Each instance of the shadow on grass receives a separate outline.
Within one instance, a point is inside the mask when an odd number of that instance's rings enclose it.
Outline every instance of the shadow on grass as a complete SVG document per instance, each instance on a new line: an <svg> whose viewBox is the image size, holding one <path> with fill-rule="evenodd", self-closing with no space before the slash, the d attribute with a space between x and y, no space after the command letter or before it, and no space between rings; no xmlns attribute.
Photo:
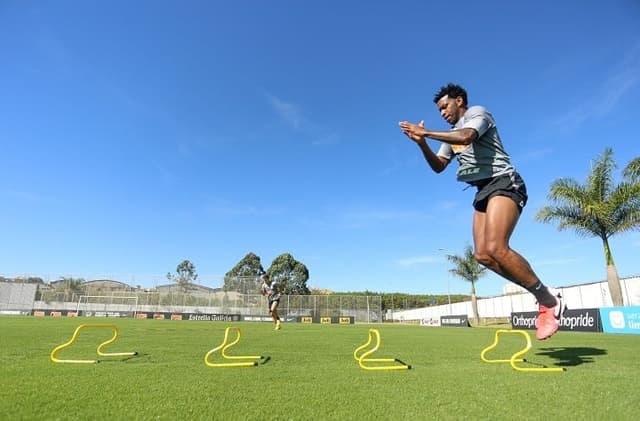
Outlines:
<svg viewBox="0 0 640 421"><path fill-rule="evenodd" d="M594 357L599 356L606 355L607 351L604 349L589 347L554 347L550 348L542 348L535 355L547 356L558 361L555 365L563 367L576 366L586 363L592 363L596 361Z"/></svg>
<svg viewBox="0 0 640 421"><path fill-rule="evenodd" d="M141 353L136 353L135 355L120 357L102 357L98 360L100 364L109 363L132 363L147 362L151 359L151 354Z"/></svg>
<svg viewBox="0 0 640 421"><path fill-rule="evenodd" d="M263 365L269 362L271 358L270 356L262 356L260 361L259 364L262 365Z"/></svg>

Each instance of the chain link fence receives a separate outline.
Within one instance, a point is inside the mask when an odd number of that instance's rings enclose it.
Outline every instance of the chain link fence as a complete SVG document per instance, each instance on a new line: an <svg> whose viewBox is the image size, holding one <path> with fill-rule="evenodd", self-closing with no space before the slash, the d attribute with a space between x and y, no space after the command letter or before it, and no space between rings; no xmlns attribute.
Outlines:
<svg viewBox="0 0 640 421"><path fill-rule="evenodd" d="M226 291L194 285L186 289L175 284L151 289L141 289L124 286L107 287L103 284L75 285L74 290L62 284L53 289L46 285L15 282L0 282L0 309L8 312L14 310L92 310L108 311L112 309L121 311L126 304L133 311L189 313L238 314L242 316L269 316L267 298L255 293L243 293L236 291ZM336 295L283 295L280 301L279 315L286 320L293 321L301 317L353 317L356 323L371 323L383 321L382 296L377 296ZM255 291L255 288L245 288L244 291Z"/></svg>
<svg viewBox="0 0 640 421"><path fill-rule="evenodd" d="M211 288L200 285L190 285L188 289L175 284L146 289L112 281L99 282L93 281L75 285L62 283L35 283L24 280L0 279L0 314L13 314L29 312L33 310L96 310L121 309L124 305L135 306L134 311L190 313L236 314L244 316L268 316L267 298L253 292L257 289L255 280L247 279L238 283L237 291L225 291L221 288ZM296 320L300 317L353 317L356 323L367 323L435 319L443 315L460 314L471 314L471 305L469 301L415 308L408 306L406 301L386 300L387 308L383 308L383 297L379 294L374 296L332 294L328 295L284 295L281 299L279 309L280 316L286 320ZM535 302L528 293L478 299L478 309L481 317L506 317L513 311L535 311ZM571 308L612 306L606 281L561 288L563 294ZM640 305L640 277L621 278L625 305Z"/></svg>

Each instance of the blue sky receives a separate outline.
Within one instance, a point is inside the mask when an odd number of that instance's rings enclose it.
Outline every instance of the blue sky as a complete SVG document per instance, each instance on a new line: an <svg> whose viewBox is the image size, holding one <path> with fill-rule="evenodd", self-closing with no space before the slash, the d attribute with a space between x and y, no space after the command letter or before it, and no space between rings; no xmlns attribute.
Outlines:
<svg viewBox="0 0 640 421"><path fill-rule="evenodd" d="M460 253L471 240L472 190L455 181L455 163L439 176L429 171L418 149L398 130L398 120L425 121L429 128L447 129L431 100L434 92L447 82L458 82L468 89L470 103L484 105L493 113L507 150L527 183L531 198L512 239L512 246L526 257L546 284L561 286L605 279L605 266L600 239L585 239L533 220L534 212L546 204L550 182L565 176L584 181L592 159L611 146L620 168L639 155L637 128L640 87L640 4L634 0L539 2L311 1L4 1L0 1L0 168L0 233L0 276L31 275L53 280L60 276L107 277L150 287L167 281L162 277L184 259L193 261L204 285L220 287L222 276L250 251L260 256L265 269L280 253L290 253L310 269L309 286L331 290L424 293L468 293L468 283L450 277L444 253ZM640 275L640 232L614 237L611 243L620 276ZM489 274L478 282L479 295L499 295L506 281Z"/></svg>

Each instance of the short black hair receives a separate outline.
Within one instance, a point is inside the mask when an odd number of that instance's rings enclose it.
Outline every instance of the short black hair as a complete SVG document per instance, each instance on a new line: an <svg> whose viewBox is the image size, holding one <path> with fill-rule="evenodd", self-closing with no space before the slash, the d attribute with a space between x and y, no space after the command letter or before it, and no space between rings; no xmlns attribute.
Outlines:
<svg viewBox="0 0 640 421"><path fill-rule="evenodd" d="M466 108L467 104L467 93L465 89L459 85L450 83L445 86L441 87L439 91L434 95L434 103L437 104L440 99L445 96L450 96L448 97L454 99L461 96L463 100L463 104Z"/></svg>

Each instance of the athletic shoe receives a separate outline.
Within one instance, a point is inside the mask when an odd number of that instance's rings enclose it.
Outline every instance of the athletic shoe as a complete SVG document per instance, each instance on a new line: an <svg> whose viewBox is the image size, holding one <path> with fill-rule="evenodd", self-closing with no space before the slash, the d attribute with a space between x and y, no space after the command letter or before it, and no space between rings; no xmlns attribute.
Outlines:
<svg viewBox="0 0 640 421"><path fill-rule="evenodd" d="M277 321L276 322L275 330L280 330L281 328L281 324L279 320Z"/></svg>
<svg viewBox="0 0 640 421"><path fill-rule="evenodd" d="M560 294L550 289L550 292L556 297L556 305L552 307L547 307L539 303L539 313L535 323L537 329L536 334L536 338L539 340L544 340L550 338L559 328L560 321L562 316L566 310L566 306Z"/></svg>

